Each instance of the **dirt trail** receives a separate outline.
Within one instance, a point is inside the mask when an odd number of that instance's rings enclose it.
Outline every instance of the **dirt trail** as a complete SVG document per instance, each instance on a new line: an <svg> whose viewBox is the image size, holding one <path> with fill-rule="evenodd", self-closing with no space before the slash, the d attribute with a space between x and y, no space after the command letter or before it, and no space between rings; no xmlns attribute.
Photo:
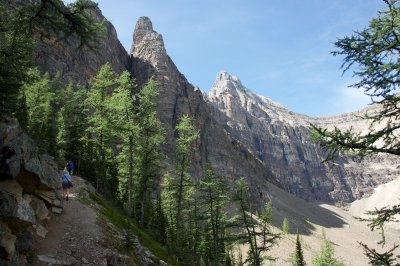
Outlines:
<svg viewBox="0 0 400 266"><path fill-rule="evenodd" d="M62 214L52 219L47 225L48 235L43 239L37 239L34 252L33 266L52 265L83 265L87 266L92 265L107 265L107 256L113 252L104 246L104 236L100 227L97 223L97 216L96 211L80 202L77 196L77 192L82 189L87 187L84 180L74 175L72 178L74 185L70 194L69 200L63 202L64 210Z"/></svg>

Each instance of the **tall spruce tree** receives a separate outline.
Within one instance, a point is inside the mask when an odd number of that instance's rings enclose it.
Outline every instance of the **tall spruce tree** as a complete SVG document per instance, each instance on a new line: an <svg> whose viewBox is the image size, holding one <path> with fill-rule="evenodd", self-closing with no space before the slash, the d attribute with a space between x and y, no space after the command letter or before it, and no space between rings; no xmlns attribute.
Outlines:
<svg viewBox="0 0 400 266"><path fill-rule="evenodd" d="M109 109L109 99L113 91L117 85L117 75L111 68L110 64L104 64L95 77L90 82L90 88L85 103L88 109L88 127L86 130L87 136L86 141L93 146L95 152L92 159L95 166L96 180L96 188L100 191L105 192L108 166L112 157L113 131L112 133L113 126L111 118L111 113Z"/></svg>
<svg viewBox="0 0 400 266"><path fill-rule="evenodd" d="M133 210L133 190L134 168L134 155L135 157L134 145L138 138L139 127L135 115L134 96L133 89L135 85L127 71L124 71L117 79L118 84L116 88L113 92L109 104L109 108L111 111L111 118L114 123L114 137L120 139L116 141L120 151L118 155L118 173L120 196L124 203L127 198L127 204L126 208L129 214L131 214Z"/></svg>
<svg viewBox="0 0 400 266"><path fill-rule="evenodd" d="M290 259L293 266L305 266L306 264L304 257L301 243L300 239L299 234L297 234L295 252L291 255Z"/></svg>
<svg viewBox="0 0 400 266"><path fill-rule="evenodd" d="M245 243L249 245L249 249L245 263L249 263L250 265L259 266L267 259L273 261L273 257L267 255L267 253L280 237L280 235L272 232L271 228L272 218L272 207L271 203L267 202L261 215L257 216L253 214L254 210L251 203L249 188L245 180L242 178L237 180L235 184L236 186L234 200L237 202L239 211L239 224L243 229L245 233L237 238L241 240L240 243Z"/></svg>
<svg viewBox="0 0 400 266"><path fill-rule="evenodd" d="M180 119L178 124L175 128L178 136L176 143L175 170L173 174L168 174L164 177L162 197L163 199L163 210L167 219L167 241L171 250L179 256L182 260L191 256L197 245L194 240L193 234L196 235L196 231L199 227L194 223L197 223L198 207L195 196L196 192L194 188L194 183L188 172L191 162L191 158L192 146L194 142L198 137L198 132L193 125L191 118L187 115L183 115Z"/></svg>
<svg viewBox="0 0 400 266"><path fill-rule="evenodd" d="M331 242L326 236L324 232L323 232L322 236L323 236L321 248L320 252L315 255L312 260L312 265L315 266L345 266L345 264L342 260L335 258L334 249L334 248Z"/></svg>
<svg viewBox="0 0 400 266"><path fill-rule="evenodd" d="M21 96L21 101L24 100L26 109L26 118L20 117L27 124L25 126L30 136L35 140L39 148L42 152L48 151L51 155L55 155L56 151L55 149L56 145L56 136L55 119L54 114L56 111L53 104L55 100L54 93L55 89L52 88L48 74L41 75L39 71L35 68L28 71L27 74L30 80L28 83L23 83L23 92Z"/></svg>
<svg viewBox="0 0 400 266"><path fill-rule="evenodd" d="M191 161L190 159L192 150L191 148L193 143L198 137L199 133L194 127L192 123L191 118L187 115L185 115L180 118L179 124L175 127L178 134L178 138L176 141L176 182L176 190L177 188L176 197L177 195L176 204L176 218L175 216L176 232L175 234L176 238L176 243L179 245L184 234L184 221L187 220L184 216L184 208L187 208L189 206L185 206L185 201L188 199L184 197L187 192L189 187L193 185L192 180L188 173Z"/></svg>
<svg viewBox="0 0 400 266"><path fill-rule="evenodd" d="M229 224L227 212L228 211L229 193L229 188L227 179L221 176L217 176L212 169L210 164L207 164L203 176L199 181L198 189L199 193L198 193L200 209L202 209L203 231L202 252L202 261L206 261L210 265L223 265L228 262L229 255L227 252L229 245L227 238L227 232Z"/></svg>
<svg viewBox="0 0 400 266"><path fill-rule="evenodd" d="M76 170L76 174L84 174L84 176L89 176L93 173L90 172L90 156L86 155L89 149L84 141L84 137L87 126L87 111L84 104L87 96L86 88L79 86L74 90L74 86L71 82L66 89L61 92L60 99L60 109L57 121L58 134L57 137L57 146L59 150L59 156L65 160L70 160L75 162Z"/></svg>
<svg viewBox="0 0 400 266"><path fill-rule="evenodd" d="M148 226L153 216L157 200L159 196L157 191L161 181L161 161L162 157L161 146L165 141L165 130L157 116L155 98L158 94L157 88L158 84L154 79L150 79L145 86L141 89L137 95L138 106L136 115L138 119L139 132L138 133L138 149L136 153L139 159L138 164L138 174L136 199L137 211L136 215L137 219L142 226Z"/></svg>
<svg viewBox="0 0 400 266"><path fill-rule="evenodd" d="M345 56L342 67L344 72L354 69L353 73L360 81L350 86L363 89L365 94L371 97L373 103L378 104L380 108L377 112L366 114L362 117L370 123L368 132L356 132L352 128L343 131L337 128L329 130L311 124L314 139L327 151L327 161L334 160L336 155L341 152L362 157L379 153L385 153L400 156L400 140L399 136L400 120L400 97L399 92L400 78L400 62L399 58L400 44L400 3L395 0L382 0L386 3L387 9L378 13L378 17L370 21L369 26L361 31L356 31L350 36L340 38L334 43L338 50L333 52L333 55ZM373 218L369 219L371 230L380 229L389 221L395 220L395 216L400 213L400 205L390 206L369 213ZM380 253L362 244L372 264L388 265L388 261L396 260L393 252L399 244L386 252ZM384 237L381 242L384 244Z"/></svg>

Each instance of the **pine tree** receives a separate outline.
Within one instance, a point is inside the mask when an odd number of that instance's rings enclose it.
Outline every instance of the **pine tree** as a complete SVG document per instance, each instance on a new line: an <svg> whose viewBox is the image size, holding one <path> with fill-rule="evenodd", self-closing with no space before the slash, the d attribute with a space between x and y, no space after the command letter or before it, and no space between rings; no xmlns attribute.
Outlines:
<svg viewBox="0 0 400 266"><path fill-rule="evenodd" d="M188 115L185 115L180 118L179 124L175 127L178 134L178 138L176 142L176 163L177 181L176 186L177 191L176 193L177 199L175 223L176 225L176 241L179 245L181 242L181 237L183 237L184 231L183 222L186 220L183 216L185 205L185 194L188 188L188 187L192 186L191 182L191 178L188 173L188 170L190 166L190 162L191 148L192 144L198 137L198 131L194 127L190 118Z"/></svg>
<svg viewBox="0 0 400 266"><path fill-rule="evenodd" d="M90 159L86 155L89 149L84 141L84 135L87 128L87 113L88 113L84 104L87 96L86 90L83 86L78 86L75 91L72 83L70 83L66 89L62 91L59 102L61 106L57 122L58 133L57 138L57 146L59 150L59 156L65 160L70 160L76 163L75 164L77 174L81 174L81 170L83 170L82 174L87 177L91 176L90 168Z"/></svg>
<svg viewBox="0 0 400 266"><path fill-rule="evenodd" d="M336 258L335 259L334 249L332 244L326 237L325 233L323 231L323 243L322 243L320 252L313 257L312 264L314 266L345 266L344 262Z"/></svg>
<svg viewBox="0 0 400 266"><path fill-rule="evenodd" d="M289 222L287 218L286 217L283 219L282 226L282 230L284 234L288 234L289 232Z"/></svg>
<svg viewBox="0 0 400 266"><path fill-rule="evenodd" d="M229 198L229 191L227 179L215 174L210 164L207 164L204 171L204 175L199 181L199 189L198 187L200 203L200 208L204 209L202 217L203 216L206 230L201 230L208 235L204 238L210 243L203 243L203 256L207 258L211 265L222 265L226 262L227 256L226 252L229 244L227 241L226 237L228 226L227 210Z"/></svg>
<svg viewBox="0 0 400 266"><path fill-rule="evenodd" d="M294 266L305 266L306 264L304 258L303 252L300 239L299 234L297 234L296 242L296 246L294 254L291 255L291 264Z"/></svg>
<svg viewBox="0 0 400 266"><path fill-rule="evenodd" d="M253 210L249 196L249 189L245 180L242 178L236 182L235 200L238 205L240 216L240 225L245 230L245 234L241 236L242 242L249 245L248 258L244 261L251 265L258 266L262 265L264 259L273 260L275 259L265 254L267 253L280 237L280 235L276 234L271 231L271 219L272 207L270 203L267 203L261 216L259 218L253 214Z"/></svg>
<svg viewBox="0 0 400 266"><path fill-rule="evenodd" d="M111 122L109 107L109 97L117 86L116 75L109 64L104 64L95 77L90 81L90 88L85 103L88 109L88 128L86 129L87 135L86 141L93 146L95 152L92 159L95 166L96 180L96 189L104 193L106 188L107 166L112 154L112 147L113 135L112 130L113 126Z"/></svg>
<svg viewBox="0 0 400 266"><path fill-rule="evenodd" d="M318 142L327 153L326 161L329 162L335 159L337 154L341 152L362 157L382 153L400 156L400 140L398 132L400 125L400 114L399 75L400 63L399 59L400 43L400 3L395 0L383 0L388 8L384 11L380 11L378 17L371 20L368 27L360 31L356 31L350 36L341 37L334 43L338 50L331 53L345 57L342 66L345 72L353 68L353 74L360 80L351 86L359 89L363 89L365 94L371 97L372 103L379 104L380 110L363 116L369 124L368 132L357 132L352 129L342 130L335 128L331 130L312 125L313 135L314 140ZM400 205L389 207L385 207L369 213L373 218L369 219L371 230L382 229L384 224L397 219L393 218L400 213ZM373 264L387 264L388 260L396 260L393 252L399 245L398 243L390 250L381 254L365 245L361 244ZM385 245L384 236L381 243Z"/></svg>
<svg viewBox="0 0 400 266"><path fill-rule="evenodd" d="M23 93L21 98L25 100L26 112L27 115L26 120L26 128L29 134L36 142L39 148L43 152L48 152L52 155L55 155L56 137L55 119L54 115L55 111L53 107L54 97L54 90L51 86L48 74L41 75L37 69L30 69L27 74L31 82L23 84Z"/></svg>
<svg viewBox="0 0 400 266"><path fill-rule="evenodd" d="M158 94L157 88L158 84L154 79L150 79L137 95L138 99L137 115L139 128L138 137L138 149L136 153L139 158L138 165L138 173L137 188L136 203L138 211L136 215L139 222L142 226L146 226L150 219L154 213L154 203L158 197L157 194L155 200L153 197L160 184L162 151L160 146L165 142L165 130L157 116L155 98Z"/></svg>

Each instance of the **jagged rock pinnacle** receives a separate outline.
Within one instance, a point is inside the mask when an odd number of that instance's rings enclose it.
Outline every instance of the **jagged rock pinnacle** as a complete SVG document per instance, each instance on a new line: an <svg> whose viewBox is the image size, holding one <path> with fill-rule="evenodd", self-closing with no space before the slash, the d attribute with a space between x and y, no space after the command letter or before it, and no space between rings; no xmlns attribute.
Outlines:
<svg viewBox="0 0 400 266"><path fill-rule="evenodd" d="M138 19L135 29L135 31L153 31L152 23L150 19L148 17L144 16L143 16Z"/></svg>
<svg viewBox="0 0 400 266"><path fill-rule="evenodd" d="M218 73L212 89L210 90L209 95L209 96L214 97L219 97L220 94L225 92L229 92L229 94L233 95L237 95L237 90L242 91L246 90L238 77L234 76L223 70L219 72Z"/></svg>
<svg viewBox="0 0 400 266"><path fill-rule="evenodd" d="M133 43L131 49L131 54L133 57L137 57L154 64L166 63L165 62L167 55L164 44L163 40L162 35L153 30L152 21L147 17L140 17L137 22L135 28L133 35Z"/></svg>

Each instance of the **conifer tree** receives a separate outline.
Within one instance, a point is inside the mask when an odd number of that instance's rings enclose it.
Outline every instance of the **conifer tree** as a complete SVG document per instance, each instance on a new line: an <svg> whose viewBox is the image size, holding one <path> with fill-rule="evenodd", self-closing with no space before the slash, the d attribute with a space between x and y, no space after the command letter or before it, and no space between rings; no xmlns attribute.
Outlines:
<svg viewBox="0 0 400 266"><path fill-rule="evenodd" d="M57 138L57 146L59 150L59 156L65 160L72 160L75 164L77 173L80 174L82 168L90 168L90 161L85 154L89 151L84 141L84 137L87 126L87 111L84 103L87 96L86 89L78 85L75 91L72 83L71 82L66 89L61 92L60 99L60 104L61 106L57 122L58 133ZM84 169L85 176L90 176L91 173Z"/></svg>
<svg viewBox="0 0 400 266"><path fill-rule="evenodd" d="M235 201L237 202L240 215L240 223L245 232L244 236L241 236L242 242L249 245L248 258L244 261L251 265L258 266L262 265L264 259L273 260L275 259L266 254L276 242L280 238L279 234L276 234L271 231L271 219L272 207L270 203L267 203L261 216L257 217L252 212L254 211L251 205L248 186L245 180L242 178L236 181Z"/></svg>
<svg viewBox="0 0 400 266"><path fill-rule="evenodd" d="M292 253L290 260L291 258L291 264L294 266L305 266L306 264L304 258L303 252L300 239L299 234L297 234L295 251L293 255Z"/></svg>
<svg viewBox="0 0 400 266"><path fill-rule="evenodd" d="M338 50L331 53L345 57L342 66L344 72L354 69L353 74L360 80L351 86L363 90L365 94L371 97L372 103L377 104L381 107L378 111L366 114L362 117L369 123L369 129L365 132L357 132L351 128L347 130L341 130L337 128L330 130L311 125L314 140L318 142L327 153L326 161L333 161L338 153L344 153L362 157L383 153L400 156L400 139L398 134L400 126L400 103L399 86L400 62L399 58L400 44L400 3L395 0L383 0L388 9L379 12L378 17L371 20L368 27L360 31L354 31L352 35L340 38L334 43ZM371 230L382 229L386 222L396 220L395 216L400 213L400 205L387 207L368 213L373 216L369 221ZM386 265L389 260L396 260L393 252L400 245L397 244L387 252L380 253L364 244L360 244L365 248L366 255L370 258L370 263ZM384 236L381 243L385 245Z"/></svg>
<svg viewBox="0 0 400 266"><path fill-rule="evenodd" d="M178 134L178 138L176 142L176 170L177 174L176 181L176 188L177 190L176 195L177 199L175 223L176 225L176 242L181 244L181 237L183 237L184 231L183 224L185 220L183 213L184 213L185 203L185 195L189 187L192 186L191 182L191 178L188 173L188 170L190 166L191 147L193 143L198 137L198 132L192 124L191 118L187 115L185 115L180 118L179 124L175 127Z"/></svg>
<svg viewBox="0 0 400 266"><path fill-rule="evenodd" d="M117 85L117 75L111 68L110 64L104 64L95 77L90 81L90 88L85 103L88 109L88 124L86 141L94 147L94 155L92 159L95 166L96 180L96 188L100 191L105 192L106 179L107 175L107 166L112 154L112 141L113 141L111 117L109 107L109 97Z"/></svg>
<svg viewBox="0 0 400 266"><path fill-rule="evenodd" d="M168 174L164 177L162 197L163 199L163 208L167 222L167 241L171 250L183 259L190 256L196 256L193 251L197 249L197 244L198 238L195 240L198 230L197 218L198 214L198 203L196 197L196 192L195 185L188 172L190 166L191 148L193 143L198 137L198 132L194 127L191 119L187 114L181 117L176 129L178 136L176 143L175 168L174 174Z"/></svg>
<svg viewBox="0 0 400 266"><path fill-rule="evenodd" d="M313 257L312 264L314 266L345 266L345 264L342 260L335 258L334 249L332 244L326 236L324 232L323 233L323 243L322 243L320 252Z"/></svg>
<svg viewBox="0 0 400 266"><path fill-rule="evenodd" d="M150 79L144 87L138 92L138 104L136 116L137 116L139 129L138 136L138 149L136 153L139 158L138 165L138 173L136 201L138 212L136 216L139 222L142 226L146 226L150 219L154 215L155 203L158 195L153 199L154 192L158 191L161 178L161 163L162 155L160 147L165 141L165 131L160 121L157 116L155 98L158 94L157 87L157 83L154 79Z"/></svg>
<svg viewBox="0 0 400 266"><path fill-rule="evenodd" d="M133 188L134 170L135 143L138 139L139 128L136 115L135 116L134 96L133 89L135 85L132 80L128 72L124 71L117 79L117 87L113 92L109 104L109 108L111 111L111 117L113 124L115 138L119 138L118 145L121 149L118 155L118 173L120 196L123 201L127 198L127 205L126 207L129 214L131 214L133 210Z"/></svg>
<svg viewBox="0 0 400 266"><path fill-rule="evenodd" d="M53 114L57 111L53 109L54 95L54 90L51 86L48 74L41 75L37 69L30 69L27 74L31 82L23 84L23 93L20 99L25 100L26 112L26 128L29 134L36 142L39 148L42 152L46 151L55 156L56 137L55 120Z"/></svg>
<svg viewBox="0 0 400 266"><path fill-rule="evenodd" d="M202 215L205 223L203 233L206 234L203 246L203 256L208 259L210 265L222 265L227 262L226 259L230 257L226 252L229 244L226 237L228 226L227 210L229 198L229 191L227 179L215 174L210 164L207 164L204 171L204 175L199 181L199 189L198 187L199 195L200 205L204 210Z"/></svg>
<svg viewBox="0 0 400 266"><path fill-rule="evenodd" d="M282 226L282 230L284 234L288 234L289 232L289 222L287 218L286 217L283 219Z"/></svg>

